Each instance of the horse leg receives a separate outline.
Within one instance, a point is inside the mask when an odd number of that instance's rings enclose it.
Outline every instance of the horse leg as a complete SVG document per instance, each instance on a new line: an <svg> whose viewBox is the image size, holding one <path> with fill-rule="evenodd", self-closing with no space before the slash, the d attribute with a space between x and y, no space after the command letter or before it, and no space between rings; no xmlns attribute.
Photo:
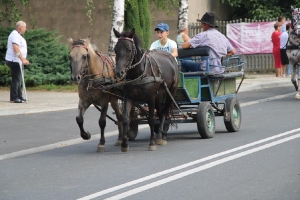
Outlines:
<svg viewBox="0 0 300 200"><path fill-rule="evenodd" d="M91 138L91 134L89 132L85 132L84 128L83 127L84 120L83 116L86 110L90 105L90 104L86 102L81 99L79 101L78 108L79 114L76 118L76 121L80 129L80 133L81 137L85 140L89 140Z"/></svg>
<svg viewBox="0 0 300 200"><path fill-rule="evenodd" d="M154 132L154 115L155 101L155 97L153 98L148 102L147 101L149 108L149 110L148 123L150 127L151 136L150 139L150 143L148 149L149 151L153 151L157 149L156 144L156 136Z"/></svg>
<svg viewBox="0 0 300 200"><path fill-rule="evenodd" d="M107 99L103 99L103 102L101 106L101 111L102 109L100 116L98 123L99 123L100 131L101 131L100 134L100 140L98 145L97 152L104 152L105 150L105 138L104 133L106 125L106 116L108 108L108 101L109 100L105 101Z"/></svg>
<svg viewBox="0 0 300 200"><path fill-rule="evenodd" d="M296 90L297 92L298 90L298 73L297 69L300 68L296 66L299 66L295 63L293 63L292 66L292 72L291 81L293 84Z"/></svg>
<svg viewBox="0 0 300 200"><path fill-rule="evenodd" d="M298 75L299 70L299 66L297 63L294 71L294 74L296 82L297 88L296 87L297 94L296 92L295 98L300 99L300 89L299 82L300 84L299 77L299 73Z"/></svg>
<svg viewBox="0 0 300 200"><path fill-rule="evenodd" d="M111 102L111 106L115 112L116 113L116 117L118 122L118 127L119 133L118 138L115 143L114 145L116 146L120 146L121 145L122 133L123 126L122 123L122 115L121 111L119 107L118 101L117 99L112 101Z"/></svg>
<svg viewBox="0 0 300 200"><path fill-rule="evenodd" d="M125 98L123 113L122 118L122 122L123 126L122 131L122 136L121 151L123 152L127 152L129 149L127 134L127 133L129 129L129 122L130 124L129 118L130 112L132 108L132 104L133 104L131 100L127 98Z"/></svg>

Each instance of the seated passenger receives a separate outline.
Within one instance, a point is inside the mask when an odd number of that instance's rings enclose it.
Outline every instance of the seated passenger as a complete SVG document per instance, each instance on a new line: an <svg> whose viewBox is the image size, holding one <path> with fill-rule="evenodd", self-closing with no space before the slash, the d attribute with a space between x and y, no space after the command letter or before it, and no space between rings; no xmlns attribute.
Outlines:
<svg viewBox="0 0 300 200"><path fill-rule="evenodd" d="M151 44L150 49L151 50L155 49L164 51L168 52L173 55L172 56L176 58L178 55L177 46L176 42L168 38L169 32L169 28L168 24L163 23L159 23L155 29L156 32L158 37L158 40L155 41Z"/></svg>
<svg viewBox="0 0 300 200"><path fill-rule="evenodd" d="M201 28L204 30L194 37L187 41L182 44L182 48L186 49L191 48L195 48L203 46L207 46L210 47L209 59L210 67L210 72L218 74L224 73L225 69L217 66L221 66L221 57L226 56L234 55L235 51L230 43L226 37L221 33L215 29L217 26L215 23L215 18L213 13L207 12L201 17L203 18L196 20L201 22ZM182 60L181 67L182 72L206 71L206 67L207 61L203 60L200 62L196 62L189 60Z"/></svg>
<svg viewBox="0 0 300 200"><path fill-rule="evenodd" d="M190 39L188 35L188 25L185 23L181 24L180 24L178 28L179 28L179 32L177 36L176 40L178 47L178 48L182 48L182 44L185 42L189 41Z"/></svg>

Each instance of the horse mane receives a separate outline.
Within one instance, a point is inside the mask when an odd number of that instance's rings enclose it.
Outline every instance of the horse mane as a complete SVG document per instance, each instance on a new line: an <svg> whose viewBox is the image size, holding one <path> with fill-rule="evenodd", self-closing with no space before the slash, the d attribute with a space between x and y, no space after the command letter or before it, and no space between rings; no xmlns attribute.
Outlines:
<svg viewBox="0 0 300 200"><path fill-rule="evenodd" d="M81 45L86 46L86 39L78 39L80 40L73 41L73 45ZM91 46L94 51L97 52L98 51L98 47L94 44L90 43Z"/></svg>
<svg viewBox="0 0 300 200"><path fill-rule="evenodd" d="M143 44L143 42L138 34L135 33L133 37L133 41L134 40L136 46L141 47ZM125 31L120 34L124 37L128 37L131 38L132 36L132 32L130 31Z"/></svg>

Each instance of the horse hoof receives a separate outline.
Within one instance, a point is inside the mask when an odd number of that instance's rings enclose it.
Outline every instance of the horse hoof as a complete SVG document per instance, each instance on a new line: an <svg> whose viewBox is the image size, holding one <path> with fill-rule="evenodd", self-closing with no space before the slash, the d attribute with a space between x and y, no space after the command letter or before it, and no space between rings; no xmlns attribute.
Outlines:
<svg viewBox="0 0 300 200"><path fill-rule="evenodd" d="M128 152L129 148L129 145L127 148L121 147L121 151L124 152Z"/></svg>
<svg viewBox="0 0 300 200"><path fill-rule="evenodd" d="M153 145L148 147L148 151L153 151L157 150L157 146Z"/></svg>
<svg viewBox="0 0 300 200"><path fill-rule="evenodd" d="M116 140L116 141L114 145L115 146L120 146L122 141L120 140Z"/></svg>
<svg viewBox="0 0 300 200"><path fill-rule="evenodd" d="M91 134L88 132L87 132L84 134L80 136L85 140L89 140L91 138Z"/></svg>
<svg viewBox="0 0 300 200"><path fill-rule="evenodd" d="M105 150L105 145L98 145L97 152L104 152Z"/></svg>
<svg viewBox="0 0 300 200"><path fill-rule="evenodd" d="M166 140L158 139L157 138L156 143L157 145L161 145L162 146L167 145L167 141Z"/></svg>
<svg viewBox="0 0 300 200"><path fill-rule="evenodd" d="M300 99L300 94L298 92L295 96L295 98Z"/></svg>

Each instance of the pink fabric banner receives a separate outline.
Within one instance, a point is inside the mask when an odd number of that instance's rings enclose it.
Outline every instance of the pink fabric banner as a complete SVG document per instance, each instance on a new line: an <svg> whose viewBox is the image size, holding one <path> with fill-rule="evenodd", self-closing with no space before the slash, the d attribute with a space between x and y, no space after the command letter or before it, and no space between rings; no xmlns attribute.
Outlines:
<svg viewBox="0 0 300 200"><path fill-rule="evenodd" d="M256 23L241 23L227 24L226 29L228 38L233 47L236 49L237 53L250 54L261 54L272 53L273 45L271 41L271 36L274 31L274 26L275 22L258 22Z"/></svg>

